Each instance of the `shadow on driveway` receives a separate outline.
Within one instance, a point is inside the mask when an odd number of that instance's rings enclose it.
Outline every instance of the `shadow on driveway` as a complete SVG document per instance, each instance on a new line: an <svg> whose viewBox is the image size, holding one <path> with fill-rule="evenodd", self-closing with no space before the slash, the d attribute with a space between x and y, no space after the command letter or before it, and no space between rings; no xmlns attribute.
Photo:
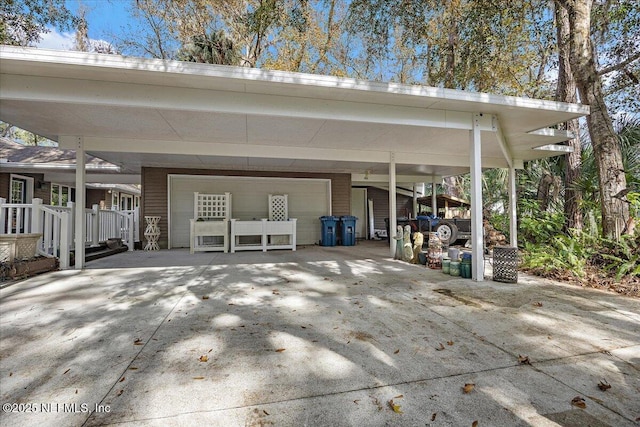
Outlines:
<svg viewBox="0 0 640 427"><path fill-rule="evenodd" d="M210 425L231 426L296 425L472 425L575 425L632 426L640 415L640 300L569 286L522 275L518 284L478 282L447 276L435 270L390 259L384 242L365 242L354 247L302 247L296 251L189 254L187 250L125 253L89 263L87 270L50 273L14 284L0 291L0 401L11 404L0 416L1 425ZM604 392L597 387L601 380L612 386Z"/></svg>

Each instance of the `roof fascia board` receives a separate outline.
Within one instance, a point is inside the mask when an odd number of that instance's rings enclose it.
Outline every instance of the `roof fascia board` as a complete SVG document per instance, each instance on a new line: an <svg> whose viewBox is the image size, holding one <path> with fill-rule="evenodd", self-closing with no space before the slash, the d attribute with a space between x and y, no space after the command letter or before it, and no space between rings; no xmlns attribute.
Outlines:
<svg viewBox="0 0 640 427"><path fill-rule="evenodd" d="M148 108L158 110L176 110L284 117L376 123L471 130L473 113L461 111L452 111L385 104L356 102L293 96L172 87L56 78L8 75L2 74L0 78L4 81L0 91L0 99L39 102L58 102L72 104ZM481 130L493 131L489 114L484 116Z"/></svg>
<svg viewBox="0 0 640 427"><path fill-rule="evenodd" d="M6 69L18 63L25 62L29 64L28 70L19 74L38 73L37 67L60 66L64 68L73 67L77 69L93 69L90 74L97 74L95 68L99 68L104 72L111 73L112 80L121 80L130 74L142 75L146 72L167 75L169 84L186 76L193 76L205 79L213 77L232 80L245 84L248 91L253 86L262 85L272 87L277 84L284 86L283 91L287 91L287 86L304 89L323 88L341 90L388 94L391 99L395 95L409 95L413 97L422 97L426 99L460 101L479 104L472 107L477 111L482 111L481 105L496 104L513 107L561 111L581 116L589 114L589 107L585 105L481 93L475 93L450 89L391 83L381 83L341 77L225 66L153 59L125 57L118 55L110 55L18 47L2 46L0 50L0 68ZM104 75L96 78L106 81L108 76ZM63 69L61 75L67 74Z"/></svg>

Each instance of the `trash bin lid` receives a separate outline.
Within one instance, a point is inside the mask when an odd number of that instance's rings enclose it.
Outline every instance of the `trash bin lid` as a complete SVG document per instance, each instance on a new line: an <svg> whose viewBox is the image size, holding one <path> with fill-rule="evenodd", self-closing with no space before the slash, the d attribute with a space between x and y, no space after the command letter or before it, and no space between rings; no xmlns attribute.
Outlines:
<svg viewBox="0 0 640 427"><path fill-rule="evenodd" d="M344 221L347 220L357 220L358 218L354 216L346 215L345 216L341 216L340 219Z"/></svg>
<svg viewBox="0 0 640 427"><path fill-rule="evenodd" d="M322 221L338 221L339 219L338 217L334 216L322 216L318 218Z"/></svg>

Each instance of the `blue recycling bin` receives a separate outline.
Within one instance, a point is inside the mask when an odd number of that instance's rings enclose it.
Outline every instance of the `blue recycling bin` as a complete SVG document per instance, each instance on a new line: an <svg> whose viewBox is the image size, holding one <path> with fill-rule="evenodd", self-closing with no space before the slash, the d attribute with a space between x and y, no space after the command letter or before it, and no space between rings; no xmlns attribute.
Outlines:
<svg viewBox="0 0 640 427"><path fill-rule="evenodd" d="M340 218L333 216L320 216L321 226L321 246L336 246L337 232L337 225Z"/></svg>
<svg viewBox="0 0 640 427"><path fill-rule="evenodd" d="M357 217L353 216L340 216L341 228L341 240L343 246L354 246L356 239L356 223Z"/></svg>

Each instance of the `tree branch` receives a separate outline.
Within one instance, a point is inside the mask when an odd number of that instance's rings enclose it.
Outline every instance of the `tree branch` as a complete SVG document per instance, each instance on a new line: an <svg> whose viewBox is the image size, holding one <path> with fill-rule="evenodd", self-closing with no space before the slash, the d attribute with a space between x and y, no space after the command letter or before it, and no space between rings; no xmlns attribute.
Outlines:
<svg viewBox="0 0 640 427"><path fill-rule="evenodd" d="M599 71L598 74L600 76L608 74L614 71L618 71L625 67L632 62L638 59L640 59L640 52L635 53L637 54L631 56L621 63L610 66Z"/></svg>

